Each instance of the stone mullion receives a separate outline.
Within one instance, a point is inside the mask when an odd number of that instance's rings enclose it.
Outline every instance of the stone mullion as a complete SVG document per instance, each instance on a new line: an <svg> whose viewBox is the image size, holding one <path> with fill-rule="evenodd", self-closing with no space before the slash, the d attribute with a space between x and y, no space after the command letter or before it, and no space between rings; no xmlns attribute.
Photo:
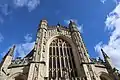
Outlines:
<svg viewBox="0 0 120 80"><path fill-rule="evenodd" d="M59 38L58 40L58 49L59 55L60 67L60 72L62 78L62 70L61 59L60 47L59 42Z"/></svg>
<svg viewBox="0 0 120 80"><path fill-rule="evenodd" d="M69 73L71 68L70 69L70 64L69 57L71 56L68 56L67 47L65 45L66 57L67 57L68 69ZM71 74L69 76L72 74L68 73Z"/></svg>
<svg viewBox="0 0 120 80"><path fill-rule="evenodd" d="M65 69L66 67L65 57L64 48L64 44L63 42L62 46L63 58L64 64Z"/></svg>
<svg viewBox="0 0 120 80"><path fill-rule="evenodd" d="M73 65L74 60L73 62L72 59L72 55L71 57L72 52L70 52L70 47L68 48L69 52L68 53L70 56L69 55L70 59L71 65L73 72L74 77L75 77L75 73Z"/></svg>
<svg viewBox="0 0 120 80"><path fill-rule="evenodd" d="M51 68L52 72L52 78L54 76L53 67L53 63L54 65L53 60L53 43L51 48L52 48L51 52L52 50L52 57L51 55L52 59L52 70Z"/></svg>
<svg viewBox="0 0 120 80"><path fill-rule="evenodd" d="M58 70L57 65L57 56L58 58L57 53L57 49L56 51L57 47L55 44L55 57L56 67L56 71L55 69L56 73L56 77L58 77L58 71L57 68Z"/></svg>

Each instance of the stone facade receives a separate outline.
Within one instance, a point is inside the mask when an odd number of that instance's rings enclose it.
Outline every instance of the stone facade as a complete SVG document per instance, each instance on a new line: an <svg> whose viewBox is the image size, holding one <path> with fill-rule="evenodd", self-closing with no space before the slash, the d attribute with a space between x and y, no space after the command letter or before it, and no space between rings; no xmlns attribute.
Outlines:
<svg viewBox="0 0 120 80"><path fill-rule="evenodd" d="M41 20L38 28L37 33L35 44L33 50L27 55L22 59L20 58L19 57L14 60L12 60L13 55L15 47L14 45L8 52L3 59L3 60L0 65L0 80L120 80L120 75L116 69L115 69L106 53L101 49L102 52L104 57L104 61L100 59L98 60L89 57L89 56L86 48L80 33L77 28L77 25L72 21L71 20L68 27L66 27L59 24L58 24L54 26L49 26L46 20Z"/></svg>

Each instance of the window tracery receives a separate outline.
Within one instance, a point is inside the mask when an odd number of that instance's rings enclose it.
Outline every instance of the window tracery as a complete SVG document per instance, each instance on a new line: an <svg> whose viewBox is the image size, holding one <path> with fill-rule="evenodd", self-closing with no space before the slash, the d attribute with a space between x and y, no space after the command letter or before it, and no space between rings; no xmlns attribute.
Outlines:
<svg viewBox="0 0 120 80"><path fill-rule="evenodd" d="M50 45L49 48L49 77L52 78L60 77L64 77L67 76L63 74L65 73L68 74L68 77L77 77L77 73L75 64L74 60L73 51L72 53L72 48L69 43L60 38L56 38L58 39L53 40Z"/></svg>

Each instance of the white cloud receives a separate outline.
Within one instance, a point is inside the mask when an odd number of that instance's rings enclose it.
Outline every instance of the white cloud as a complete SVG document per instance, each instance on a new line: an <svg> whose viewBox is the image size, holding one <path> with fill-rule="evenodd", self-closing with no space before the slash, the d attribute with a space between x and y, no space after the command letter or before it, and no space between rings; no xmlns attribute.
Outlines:
<svg viewBox="0 0 120 80"><path fill-rule="evenodd" d="M12 4L12 5L9 3L1 4L0 5L0 23L3 23L6 16L7 18L13 11L13 10L24 7L28 9L29 12L33 11L35 9L39 6L40 2L40 0L12 0L10 1Z"/></svg>
<svg viewBox="0 0 120 80"><path fill-rule="evenodd" d="M103 3L103 4L108 0L101 0L99 1Z"/></svg>
<svg viewBox="0 0 120 80"><path fill-rule="evenodd" d="M32 38L32 35L30 34L26 34L24 37L26 42L31 42Z"/></svg>
<svg viewBox="0 0 120 80"><path fill-rule="evenodd" d="M24 43L16 44L15 54L15 58L17 56L22 57L22 58L32 50L34 46L35 42L34 41L32 42L31 43L32 39L32 34L27 34L24 36L25 42Z"/></svg>
<svg viewBox="0 0 120 80"><path fill-rule="evenodd" d="M0 5L0 10L2 14L6 16L7 15L11 13L12 12L10 6L7 4L4 4Z"/></svg>
<svg viewBox="0 0 120 80"><path fill-rule="evenodd" d="M113 0L117 3L115 4L119 4L120 2L120 0Z"/></svg>
<svg viewBox="0 0 120 80"><path fill-rule="evenodd" d="M35 42L29 42L31 43L26 43L16 44L15 57L17 57L18 56L23 58L23 56L24 58L26 54L27 54L33 49L34 45Z"/></svg>
<svg viewBox="0 0 120 80"><path fill-rule="evenodd" d="M0 32L0 44L4 39L4 38L2 34Z"/></svg>
<svg viewBox="0 0 120 80"><path fill-rule="evenodd" d="M105 51L110 57L114 65L120 70L120 62L119 64L120 58L120 4L118 4L115 9L111 12L110 13L107 17L106 22L105 20L106 27L105 27L109 32L110 30L110 35L109 40L107 44L103 44L102 42L98 43L95 47L95 50L100 53L100 48L103 48Z"/></svg>
<svg viewBox="0 0 120 80"><path fill-rule="evenodd" d="M75 22L77 24L78 28L78 29L82 34L83 30L83 25L79 25L78 20L74 19L70 19L68 20L64 20L64 23L68 25L70 22L70 20Z"/></svg>
<svg viewBox="0 0 120 80"><path fill-rule="evenodd" d="M14 5L17 7L27 7L29 11L30 12L36 8L40 3L40 0L13 0Z"/></svg>
<svg viewBox="0 0 120 80"><path fill-rule="evenodd" d="M3 23L4 21L4 20L0 15L0 23Z"/></svg>
<svg viewBox="0 0 120 80"><path fill-rule="evenodd" d="M29 35L28 33L26 36L23 37L25 38L25 42L24 43L15 44L16 45L16 47L14 52L14 58L18 57L18 56L22 58L25 57L25 55L27 55L33 48L34 47L35 41L32 41L32 36ZM3 57L8 51L12 46L9 46L2 54L0 54ZM27 39L27 37L29 38ZM32 41L32 42L31 41Z"/></svg>
<svg viewBox="0 0 120 80"><path fill-rule="evenodd" d="M7 4L0 4L0 23L3 23L4 22L4 18L10 14L11 13L12 13L11 7Z"/></svg>

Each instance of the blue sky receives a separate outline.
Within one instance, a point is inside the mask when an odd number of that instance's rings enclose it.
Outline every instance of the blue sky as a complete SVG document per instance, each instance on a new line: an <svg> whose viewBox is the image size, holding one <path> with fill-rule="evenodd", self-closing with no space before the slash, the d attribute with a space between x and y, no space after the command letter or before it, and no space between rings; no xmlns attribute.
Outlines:
<svg viewBox="0 0 120 80"><path fill-rule="evenodd" d="M120 56L119 51L120 53L120 51L116 48L120 46L113 45L113 43L110 43L111 36L115 37L114 36L115 31L119 33L113 41L115 44L115 40L118 39L117 43L118 42L120 42L119 35L120 37L120 31L118 25L116 28L116 26L119 21L116 20L116 14L119 16L120 14L119 0L70 0L0 0L0 61L10 47L15 43L17 47L15 52L15 56L20 56L22 57L26 55L32 48L34 44L34 42L36 38L36 33L38 26L39 23L41 19L45 19L47 20L49 25L55 25L59 22L62 25L67 25L65 26L69 25L67 24L70 19L73 19L76 23L80 29L83 38L86 46L91 57L96 57L101 56L100 49L101 48L103 48L108 54L112 59L113 62L116 61L115 58L117 56L111 57L114 55ZM113 64L119 68L120 68L120 64L116 63L117 64ZM117 21L118 22L116 24L115 21ZM117 12L114 15L113 13ZM116 7L118 7L117 11ZM110 46L112 45L112 49Z"/></svg>

